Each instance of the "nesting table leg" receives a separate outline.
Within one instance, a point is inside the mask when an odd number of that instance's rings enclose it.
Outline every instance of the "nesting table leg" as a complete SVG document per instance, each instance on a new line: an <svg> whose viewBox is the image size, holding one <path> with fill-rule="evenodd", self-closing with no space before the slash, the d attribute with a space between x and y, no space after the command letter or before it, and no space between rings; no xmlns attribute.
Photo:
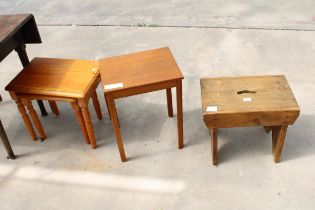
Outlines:
<svg viewBox="0 0 315 210"><path fill-rule="evenodd" d="M25 48L26 48L25 44L21 44L23 45L19 45L15 50L17 53L24 68L25 67L26 67L29 62L29 61ZM46 116L47 114L46 110L42 101L41 100L37 100L38 105L40 109L42 116Z"/></svg>
<svg viewBox="0 0 315 210"><path fill-rule="evenodd" d="M13 159L15 159L15 156L12 149L9 141L7 137L6 133L2 124L1 119L0 121L0 136L3 144L8 154L8 158Z"/></svg>
<svg viewBox="0 0 315 210"><path fill-rule="evenodd" d="M15 102L16 102L18 109L19 110L23 120L31 136L34 141L37 139L34 129L32 125L29 117L24 106L21 102L20 100L16 100Z"/></svg>
<svg viewBox="0 0 315 210"><path fill-rule="evenodd" d="M76 116L78 123L79 121L80 128L85 139L87 144L90 144L89 136L88 135L85 125L82 113L81 112L80 108L77 102L71 102L71 105L74 112Z"/></svg>
<svg viewBox="0 0 315 210"><path fill-rule="evenodd" d="M177 103L177 114L178 132L178 145L179 149L182 149L184 147L183 138L183 115L182 98L182 80L178 80L177 83L176 89Z"/></svg>
<svg viewBox="0 0 315 210"><path fill-rule="evenodd" d="M172 95L171 88L167 88L169 89L166 89L167 99L168 115L169 117L173 117L173 110L172 99Z"/></svg>
<svg viewBox="0 0 315 210"><path fill-rule="evenodd" d="M88 107L87 101L81 101L83 102L79 102L81 110L85 124L86 129L88 134L91 145L93 149L97 149L95 148L97 147L94 133L93 125L92 125L90 113Z"/></svg>
<svg viewBox="0 0 315 210"><path fill-rule="evenodd" d="M210 128L211 140L211 147L212 161L213 165L217 165L218 161L217 156L217 128Z"/></svg>
<svg viewBox="0 0 315 210"><path fill-rule="evenodd" d="M25 103L26 106L33 121L40 135L40 137L42 141L46 139L46 135L41 123L36 112L35 111L32 105L32 102L30 100L26 100Z"/></svg>
<svg viewBox="0 0 315 210"><path fill-rule="evenodd" d="M282 126L274 126L272 129L273 135L272 133L273 146L273 150L274 160L276 163L280 162L280 160L284 144L288 125L284 125Z"/></svg>
<svg viewBox="0 0 315 210"><path fill-rule="evenodd" d="M127 160L126 157L125 153L122 139L120 131L118 117L117 118L117 113L114 100L112 97L106 96L108 103L109 106L107 107L109 108L112 121L115 133L117 143L121 159L122 162L124 162Z"/></svg>
<svg viewBox="0 0 315 210"><path fill-rule="evenodd" d="M52 111L55 115L59 115L59 110L57 105L55 101L48 101Z"/></svg>
<svg viewBox="0 0 315 210"><path fill-rule="evenodd" d="M97 115L97 117L100 121L102 118L102 114L99 102L96 91L93 92L91 97L92 97L93 104Z"/></svg>
<svg viewBox="0 0 315 210"><path fill-rule="evenodd" d="M107 108L108 112L108 114L111 120L111 116L109 108L108 100L106 95L104 95Z"/></svg>

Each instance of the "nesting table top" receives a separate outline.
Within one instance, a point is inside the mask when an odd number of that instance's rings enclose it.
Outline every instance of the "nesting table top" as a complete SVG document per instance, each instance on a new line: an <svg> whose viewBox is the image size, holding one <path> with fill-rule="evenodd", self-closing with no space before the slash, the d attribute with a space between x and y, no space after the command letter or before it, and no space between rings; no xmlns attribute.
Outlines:
<svg viewBox="0 0 315 210"><path fill-rule="evenodd" d="M104 92L112 92L130 88L154 84L156 83L174 80L179 79L183 79L183 76L170 50L166 47L167 48L162 48L124 55L102 59L99 61L100 65L100 70L102 81L102 85L110 88L104 88Z"/></svg>
<svg viewBox="0 0 315 210"><path fill-rule="evenodd" d="M86 92L99 75L99 67L97 61L82 60L47 58L35 58L7 85L6 90L21 93L37 94L58 96L65 97L82 98Z"/></svg>

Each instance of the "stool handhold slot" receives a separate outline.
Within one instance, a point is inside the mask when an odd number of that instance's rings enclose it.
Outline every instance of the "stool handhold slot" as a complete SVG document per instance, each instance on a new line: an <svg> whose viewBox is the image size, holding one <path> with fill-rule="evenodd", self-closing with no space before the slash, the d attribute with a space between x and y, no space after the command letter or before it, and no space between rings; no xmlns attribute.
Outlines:
<svg viewBox="0 0 315 210"><path fill-rule="evenodd" d="M242 91L237 91L237 94L252 93L256 93L256 91L244 90L240 90Z"/></svg>

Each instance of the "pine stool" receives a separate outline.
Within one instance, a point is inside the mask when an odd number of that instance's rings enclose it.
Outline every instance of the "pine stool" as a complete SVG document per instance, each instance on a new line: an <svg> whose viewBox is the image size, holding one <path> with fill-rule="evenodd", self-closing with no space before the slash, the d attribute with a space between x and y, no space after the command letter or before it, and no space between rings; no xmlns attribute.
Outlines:
<svg viewBox="0 0 315 210"><path fill-rule="evenodd" d="M88 102L91 97L98 119L102 119L101 109L97 98L96 89L100 82L100 77L98 63L97 61L78 60L66 59L42 58L35 58L7 85L6 89L10 94L12 98L16 103L26 126L33 140L37 139L36 135L29 117L30 116L40 135L41 140L45 140L46 136L37 114L32 105L32 100L49 100L51 108L54 114L58 115L59 113L55 101L63 101L70 102L87 143L91 144L92 148L96 148L96 144L93 127L88 107ZM25 107L28 109L29 116L27 113Z"/></svg>
<svg viewBox="0 0 315 210"><path fill-rule="evenodd" d="M209 129L211 134L212 158L213 165L217 165L217 136L217 129L224 128L258 126L263 126L267 132L272 131L272 150L275 162L279 163L285 140L286 133L289 125L293 125L300 113L300 109L288 83L284 75L272 75L270 76L254 76L232 77L210 78L202 78L200 81L201 86L202 104L203 118L206 125Z"/></svg>

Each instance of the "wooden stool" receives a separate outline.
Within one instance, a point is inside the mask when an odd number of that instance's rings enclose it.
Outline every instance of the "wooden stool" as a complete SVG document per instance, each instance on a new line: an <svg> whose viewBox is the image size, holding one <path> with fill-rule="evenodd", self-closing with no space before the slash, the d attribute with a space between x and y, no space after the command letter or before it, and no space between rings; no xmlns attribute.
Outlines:
<svg viewBox="0 0 315 210"><path fill-rule="evenodd" d="M51 108L54 114L58 115L59 111L56 105L55 101L63 101L70 102L87 143L91 144L92 148L96 148L96 144L93 127L88 107L88 102L91 97L99 120L102 119L101 109L97 98L96 89L100 82L98 62L94 61L63 59L44 58L35 58L7 85L6 89L10 94L12 98L16 103L28 130L33 139L36 140L37 138L29 117L30 116L40 135L41 140L45 140L46 136L40 121L32 105L31 100L49 100ZM25 108L26 107L30 115L28 115Z"/></svg>
<svg viewBox="0 0 315 210"><path fill-rule="evenodd" d="M275 163L279 162L284 144L288 125L292 125L299 116L300 109L290 88L284 76L281 75L277 76L263 76L241 77L211 78L205 78L201 79L202 108L204 121L211 133L212 159L214 165L217 165L217 128L223 128L254 126L264 126L266 132L272 131L272 149Z"/></svg>
<svg viewBox="0 0 315 210"><path fill-rule="evenodd" d="M117 113L114 100L120 98L144 93L166 89L167 98L168 116L173 118L172 97L171 88L176 86L177 100L178 139L178 146L180 149L184 147L183 142L183 120L182 97L182 79L184 78L172 55L172 54L168 48L157 49L104 59L100 60L100 68L102 81L102 85L107 106L109 110L115 132L118 148L120 153L121 161L126 161L126 158L123 145Z"/></svg>

